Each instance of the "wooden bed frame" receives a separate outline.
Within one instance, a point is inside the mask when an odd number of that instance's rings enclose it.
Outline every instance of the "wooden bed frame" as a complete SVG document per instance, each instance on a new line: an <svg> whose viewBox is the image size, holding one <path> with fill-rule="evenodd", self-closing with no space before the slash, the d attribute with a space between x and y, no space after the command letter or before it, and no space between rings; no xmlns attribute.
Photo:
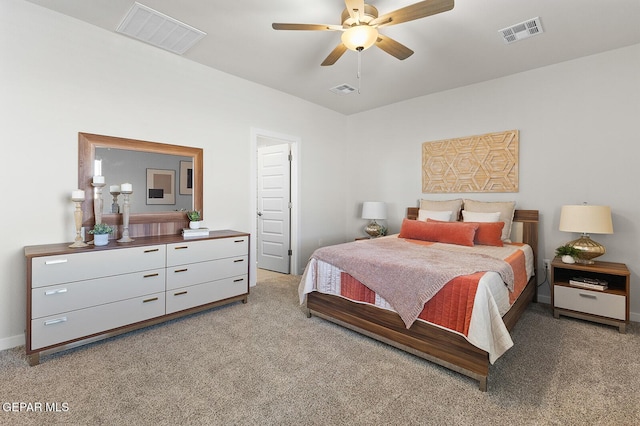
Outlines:
<svg viewBox="0 0 640 426"><path fill-rule="evenodd" d="M489 358L488 353L474 346L460 335L423 322L415 322L408 330L398 314L373 306L351 302L341 297L314 292L307 294L307 304L308 316L314 315L345 327L423 358L477 380L481 391L487 391L489 366ZM531 301L537 301L537 286L535 273L512 307L503 317L506 327L511 331ZM537 210L515 210L514 222L523 222L523 241L532 247L534 254L534 269L537 264L538 220L539 215ZM418 208L409 207L407 214L408 219L417 219Z"/></svg>

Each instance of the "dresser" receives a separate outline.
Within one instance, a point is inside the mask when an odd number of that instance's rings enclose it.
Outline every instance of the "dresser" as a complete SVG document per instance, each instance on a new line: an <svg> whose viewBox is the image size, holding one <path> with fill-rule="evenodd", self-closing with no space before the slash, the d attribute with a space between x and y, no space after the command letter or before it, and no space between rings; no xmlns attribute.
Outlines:
<svg viewBox="0 0 640 426"><path fill-rule="evenodd" d="M228 303L247 302L249 291L249 234L230 230L211 231L209 236L186 239L180 236L158 236L137 238L131 243L110 242L107 246L70 249L68 243L24 247L27 263L26 352L30 366L39 364L41 353L62 350L100 338L108 337Z"/></svg>

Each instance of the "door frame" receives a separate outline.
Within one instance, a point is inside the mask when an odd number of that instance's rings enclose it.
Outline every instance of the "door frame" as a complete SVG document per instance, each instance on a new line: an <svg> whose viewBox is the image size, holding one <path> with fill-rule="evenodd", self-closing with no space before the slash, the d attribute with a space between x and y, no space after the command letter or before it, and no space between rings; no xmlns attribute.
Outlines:
<svg viewBox="0 0 640 426"><path fill-rule="evenodd" d="M251 127L250 150L251 154L250 163L250 216L251 230L250 253L251 262L250 265L250 285L255 287L257 272L257 201L257 157L258 153L259 139L263 138L275 140L273 144L281 144L285 143L289 144L292 156L290 178L291 204L292 204L290 220L291 231L290 234L290 250L293 252L290 260L290 274L299 275L298 267L299 249L300 245L299 240L300 236L298 231L299 225L299 168L300 146L300 138L298 137L262 129Z"/></svg>

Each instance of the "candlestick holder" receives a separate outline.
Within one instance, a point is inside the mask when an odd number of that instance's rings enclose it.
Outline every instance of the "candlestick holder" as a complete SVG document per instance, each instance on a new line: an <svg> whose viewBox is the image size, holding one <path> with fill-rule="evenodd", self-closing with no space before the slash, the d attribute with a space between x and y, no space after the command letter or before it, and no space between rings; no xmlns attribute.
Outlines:
<svg viewBox="0 0 640 426"><path fill-rule="evenodd" d="M84 197L80 198L73 197L72 200L75 204L75 208L74 217L75 221L76 233L75 242L68 246L71 248L79 248L88 246L88 244L82 241L81 234L82 218L83 214L81 206L83 201L84 201Z"/></svg>
<svg viewBox="0 0 640 426"><path fill-rule="evenodd" d="M111 213L115 213L116 214L120 213L120 207L118 203L118 196L120 195L120 191L109 191L113 198L113 201L111 207Z"/></svg>
<svg viewBox="0 0 640 426"><path fill-rule="evenodd" d="M121 189L121 193L123 194L123 233L121 238L116 241L121 242L131 242L135 240L129 237L129 217L130 211L129 196L134 191L124 190Z"/></svg>
<svg viewBox="0 0 640 426"><path fill-rule="evenodd" d="M105 182L100 183L92 182L91 184L94 188L94 208L95 224L102 224L101 219L103 207L102 189L105 185Z"/></svg>

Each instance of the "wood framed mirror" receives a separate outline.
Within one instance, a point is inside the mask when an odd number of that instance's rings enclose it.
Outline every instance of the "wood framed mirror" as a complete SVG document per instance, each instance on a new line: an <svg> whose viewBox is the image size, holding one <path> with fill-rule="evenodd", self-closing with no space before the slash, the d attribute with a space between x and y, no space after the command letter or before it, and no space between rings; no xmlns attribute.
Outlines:
<svg viewBox="0 0 640 426"><path fill-rule="evenodd" d="M130 211L129 230L131 237L177 234L189 223L184 210L197 210L203 213L203 150L198 148L86 133L78 133L78 189L85 190L85 200L82 205L83 217L82 226L90 228L95 224L94 203L94 189L92 185L95 168L96 152L100 153L102 149L111 150L122 150L125 157L136 158L168 156L164 163L170 162L171 166L163 166L163 173L172 173L175 182L174 189L175 193L181 193L188 186L179 180L185 178L184 164L188 164L189 180L188 191L191 198L191 204L161 203L167 205L152 205L149 209L132 207ZM99 174L104 176L106 183L102 191L103 207L101 217L102 222L120 228L122 224L122 214L114 213L104 208L111 206L110 185L119 184L130 181L123 177L110 175L108 171L114 168L110 165L104 165ZM148 170L154 170L155 164L145 164L144 159L135 161L135 170L138 175L144 174L145 180L137 180L132 197L136 197L139 204L160 204L156 201L149 202Z"/></svg>

